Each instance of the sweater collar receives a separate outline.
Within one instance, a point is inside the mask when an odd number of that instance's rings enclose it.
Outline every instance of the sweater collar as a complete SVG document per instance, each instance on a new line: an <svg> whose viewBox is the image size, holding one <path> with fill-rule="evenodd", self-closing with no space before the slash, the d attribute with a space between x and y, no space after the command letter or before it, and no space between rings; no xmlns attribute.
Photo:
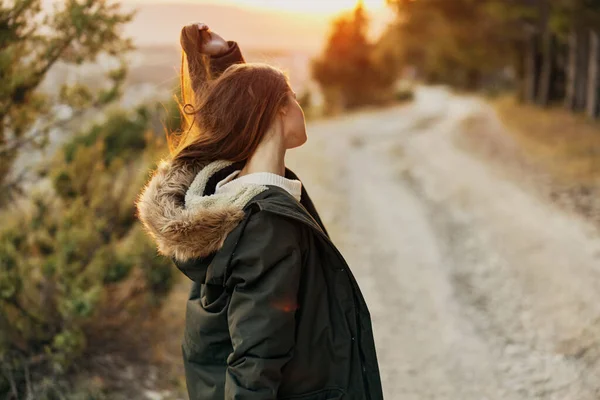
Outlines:
<svg viewBox="0 0 600 400"><path fill-rule="evenodd" d="M268 172L256 172L237 177L242 170L236 170L220 181L216 184L215 193L235 192L240 189L241 186L250 184L259 185L274 185L282 188L292 195L297 201L301 201L302 185L301 180L295 179L290 179L274 173Z"/></svg>

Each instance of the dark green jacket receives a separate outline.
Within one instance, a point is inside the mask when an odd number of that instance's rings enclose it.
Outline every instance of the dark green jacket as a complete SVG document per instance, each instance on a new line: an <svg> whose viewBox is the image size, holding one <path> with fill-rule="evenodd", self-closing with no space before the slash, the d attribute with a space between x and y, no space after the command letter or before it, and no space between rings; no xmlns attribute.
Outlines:
<svg viewBox="0 0 600 400"><path fill-rule="evenodd" d="M282 188L270 185L247 185L234 192L214 194L216 183L244 164L218 160L208 164L162 161L138 199L138 214L148 233L155 239L161 254L171 257L178 268L193 281L186 312L186 324L182 346L188 391L191 400L276 399L317 400L341 399L350 400L381 400L383 396L369 312L357 283L344 259L330 239L305 189L299 202ZM291 170L286 169L286 178L298 179Z"/></svg>

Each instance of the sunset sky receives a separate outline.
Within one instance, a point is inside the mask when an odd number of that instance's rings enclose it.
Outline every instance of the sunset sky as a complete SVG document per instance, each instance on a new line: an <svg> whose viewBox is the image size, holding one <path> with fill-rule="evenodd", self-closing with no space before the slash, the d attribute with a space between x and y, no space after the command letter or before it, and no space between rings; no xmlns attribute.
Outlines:
<svg viewBox="0 0 600 400"><path fill-rule="evenodd" d="M339 14L350 11L356 6L358 0L124 0L121 4L126 5L126 9L133 7L138 11L134 19L126 28L126 34L132 37L136 43L141 45L168 44L178 45L179 34L182 26L194 22L204 22L225 38L237 40L247 48L274 48L290 50L305 50L313 53L322 49L330 31L333 19ZM386 7L386 0L363 0L370 18L370 35L374 38L383 30L394 16L393 10Z"/></svg>
<svg viewBox="0 0 600 400"><path fill-rule="evenodd" d="M193 3L197 4L208 3L224 5L227 4L255 8L268 9L274 11L283 11L300 12L310 14L330 15L349 10L357 4L357 0L218 0L178 0L181 2ZM385 0L364 0L365 6L372 11L376 11L385 7ZM153 2L161 2L165 3L172 2L172 0L153 0ZM135 0L139 1L149 2L146 0Z"/></svg>

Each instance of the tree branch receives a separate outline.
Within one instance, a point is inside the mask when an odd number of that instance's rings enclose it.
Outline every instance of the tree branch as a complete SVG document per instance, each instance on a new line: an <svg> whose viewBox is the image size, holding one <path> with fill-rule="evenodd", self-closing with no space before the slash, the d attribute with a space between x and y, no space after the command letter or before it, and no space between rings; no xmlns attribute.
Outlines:
<svg viewBox="0 0 600 400"><path fill-rule="evenodd" d="M44 134L48 130L61 128L71 122L76 118L79 117L91 109L96 110L100 109L103 105L99 102L95 102L89 108L76 110L74 114L71 118L59 121L54 121L47 124L26 137L20 138L0 147L0 157L8 154L25 145L33 142Z"/></svg>

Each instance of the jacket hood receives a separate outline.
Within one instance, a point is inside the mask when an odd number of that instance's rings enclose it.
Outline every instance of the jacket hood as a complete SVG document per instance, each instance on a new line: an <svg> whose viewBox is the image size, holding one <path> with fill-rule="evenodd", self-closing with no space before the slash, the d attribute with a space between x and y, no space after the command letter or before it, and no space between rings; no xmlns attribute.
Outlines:
<svg viewBox="0 0 600 400"><path fill-rule="evenodd" d="M146 231L155 241L159 253L180 262L195 258L205 257L217 251L222 247L226 237L244 218L244 206L255 196L268 189L266 185L243 185L236 190L214 194L216 183L235 170L243 168L244 162L235 163L230 161L222 160L205 163L195 161L169 160L162 160L139 195L136 201L137 216L141 221Z"/></svg>

